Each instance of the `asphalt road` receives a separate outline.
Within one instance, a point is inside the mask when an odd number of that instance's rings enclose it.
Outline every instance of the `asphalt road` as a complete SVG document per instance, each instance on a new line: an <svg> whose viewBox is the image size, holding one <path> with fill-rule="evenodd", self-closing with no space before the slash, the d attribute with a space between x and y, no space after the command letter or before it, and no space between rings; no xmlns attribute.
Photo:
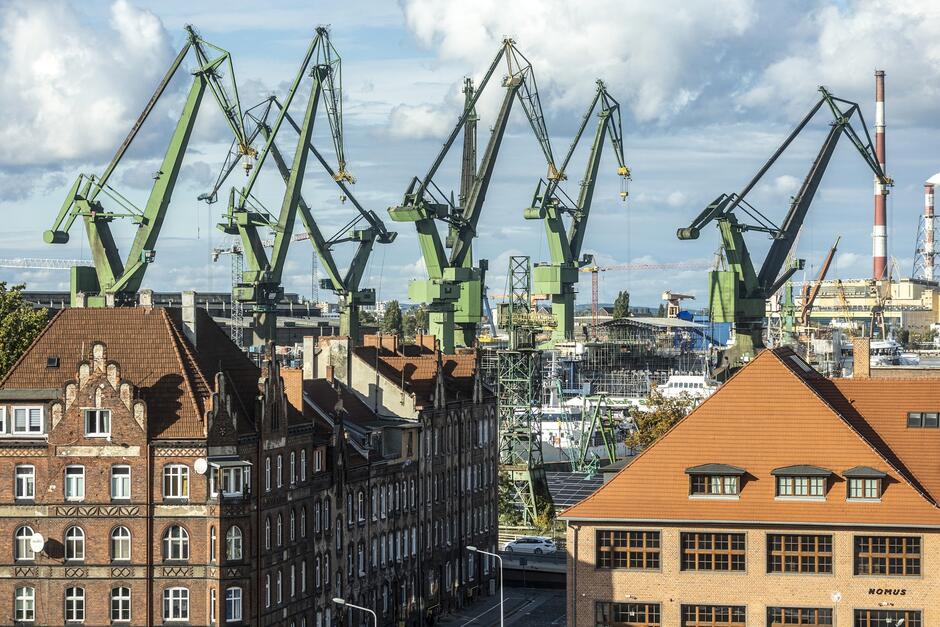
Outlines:
<svg viewBox="0 0 940 627"><path fill-rule="evenodd" d="M566 615L565 595L563 589L507 587L505 591L505 626L510 627L563 627L567 624ZM500 625L499 598L498 594L493 597L488 597L439 623L451 627L491 627Z"/></svg>

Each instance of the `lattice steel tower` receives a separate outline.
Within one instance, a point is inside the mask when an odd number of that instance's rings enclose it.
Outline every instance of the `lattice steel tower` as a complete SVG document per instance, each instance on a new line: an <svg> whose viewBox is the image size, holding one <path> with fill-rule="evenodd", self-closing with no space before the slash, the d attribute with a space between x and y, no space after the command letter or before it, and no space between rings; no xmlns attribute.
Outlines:
<svg viewBox="0 0 940 627"><path fill-rule="evenodd" d="M524 524L531 524L539 514L547 510L552 513L553 504L548 488L542 457L541 421L542 352L536 348L535 336L541 327L530 306L531 284L530 260L528 256L512 256L510 260L508 302L501 305L500 324L509 333L509 347L497 352L497 391L500 445L499 457L500 471L509 481L512 496L521 512Z"/></svg>

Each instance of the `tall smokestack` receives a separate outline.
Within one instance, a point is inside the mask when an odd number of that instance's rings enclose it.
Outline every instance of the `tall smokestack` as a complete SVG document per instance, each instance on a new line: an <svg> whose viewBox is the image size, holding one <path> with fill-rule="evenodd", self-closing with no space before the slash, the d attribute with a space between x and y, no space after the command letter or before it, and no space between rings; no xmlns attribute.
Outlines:
<svg viewBox="0 0 940 627"><path fill-rule="evenodd" d="M926 183L924 187L925 200L924 215L924 278L929 281L934 281L934 257L935 253L934 234L934 185L930 183Z"/></svg>
<svg viewBox="0 0 940 627"><path fill-rule="evenodd" d="M873 243L873 278L877 280L886 278L887 262L887 237L886 198L887 190L884 184L876 178L874 185L874 226L872 235ZM876 157L881 167L882 171L886 173L885 164L885 128L884 71L876 70L875 75L876 92L875 133L875 147Z"/></svg>

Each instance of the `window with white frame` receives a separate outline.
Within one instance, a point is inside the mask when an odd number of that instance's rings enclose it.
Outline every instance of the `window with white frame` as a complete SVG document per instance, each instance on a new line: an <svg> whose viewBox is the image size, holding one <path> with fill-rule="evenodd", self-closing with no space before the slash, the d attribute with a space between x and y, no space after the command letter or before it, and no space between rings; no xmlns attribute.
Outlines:
<svg viewBox="0 0 940 627"><path fill-rule="evenodd" d="M171 587L164 590L163 595L163 617L164 621L185 621L189 619L189 592L188 588L182 587Z"/></svg>
<svg viewBox="0 0 940 627"><path fill-rule="evenodd" d="M265 491L271 491L271 462L270 457L265 457Z"/></svg>
<svg viewBox="0 0 940 627"><path fill-rule="evenodd" d="M15 593L15 599L14 620L20 622L31 622L35 620L35 587L26 586L16 588Z"/></svg>
<svg viewBox="0 0 940 627"><path fill-rule="evenodd" d="M289 538L292 543L295 539L295 530L296 516L293 507L290 511L289 522Z"/></svg>
<svg viewBox="0 0 940 627"><path fill-rule="evenodd" d="M269 573L265 577L265 607L270 607L271 603L271 578Z"/></svg>
<svg viewBox="0 0 940 627"><path fill-rule="evenodd" d="M208 545L209 551L209 562L216 562L217 540L217 534L215 526L211 526L209 532L209 541Z"/></svg>
<svg viewBox="0 0 940 627"><path fill-rule="evenodd" d="M307 530L306 509L305 505L301 507L300 520L300 534L301 538L305 538L307 534Z"/></svg>
<svg viewBox="0 0 940 627"><path fill-rule="evenodd" d="M85 494L85 471L84 466L76 465L65 466L64 489L65 499L71 501L79 501L84 500Z"/></svg>
<svg viewBox="0 0 940 627"><path fill-rule="evenodd" d="M293 597L296 595L296 565L292 563L290 566L289 582L289 586L290 596Z"/></svg>
<svg viewBox="0 0 940 627"><path fill-rule="evenodd" d="M111 489L111 498L114 500L126 500L131 498L131 470L130 466L122 465L116 465L111 467L111 479L110 483Z"/></svg>
<svg viewBox="0 0 940 627"><path fill-rule="evenodd" d="M33 530L28 526L25 525L18 528L14 537L14 560L35 560L35 555L32 549L31 540L34 534Z"/></svg>
<svg viewBox="0 0 940 627"><path fill-rule="evenodd" d="M73 526L68 528L65 534L65 559L72 561L83 561L85 556L85 536L84 531L79 527Z"/></svg>
<svg viewBox="0 0 940 627"><path fill-rule="evenodd" d="M121 526L117 526L112 531L110 536L111 552L111 559L114 561L129 561L131 557L131 533L127 527Z"/></svg>
<svg viewBox="0 0 940 627"><path fill-rule="evenodd" d="M226 560L241 560L243 553L243 535L239 526L231 526L227 532L226 537Z"/></svg>
<svg viewBox="0 0 940 627"><path fill-rule="evenodd" d="M35 467L31 465L17 465L15 468L15 499L35 499Z"/></svg>
<svg viewBox="0 0 940 627"><path fill-rule="evenodd" d="M282 546L283 542L283 517L279 512L276 519L276 542L277 546Z"/></svg>
<svg viewBox="0 0 940 627"><path fill-rule="evenodd" d="M271 546L271 524L270 517L265 517L265 548L270 550Z"/></svg>
<svg viewBox="0 0 940 627"><path fill-rule="evenodd" d="M43 407L13 407L13 434L30 435L37 435L43 433Z"/></svg>
<svg viewBox="0 0 940 627"><path fill-rule="evenodd" d="M278 453L276 460L276 483L277 487L283 487L283 462L282 455Z"/></svg>
<svg viewBox="0 0 940 627"><path fill-rule="evenodd" d="M110 601L111 603L111 620L114 622L126 622L131 620L131 592L130 588L121 586L112 588Z"/></svg>
<svg viewBox="0 0 940 627"><path fill-rule="evenodd" d="M306 561L305 559L301 561L300 575L301 583L300 588L301 586L301 593L306 592L307 586L307 576Z"/></svg>
<svg viewBox="0 0 940 627"><path fill-rule="evenodd" d="M178 525L171 525L165 532L163 538L163 556L164 560L189 560L189 535L186 529Z"/></svg>
<svg viewBox="0 0 940 627"><path fill-rule="evenodd" d="M241 621L243 616L242 605L242 588L238 587L231 587L226 590L226 621L229 622Z"/></svg>
<svg viewBox="0 0 940 627"><path fill-rule="evenodd" d="M250 489L250 467L247 465L238 464L219 467L217 466L213 467L210 477L210 494L215 497L220 491L224 497L241 497L248 493Z"/></svg>
<svg viewBox="0 0 940 627"><path fill-rule="evenodd" d="M83 622L85 617L85 593L84 588L78 587L68 587L65 591L65 622Z"/></svg>
<svg viewBox="0 0 940 627"><path fill-rule="evenodd" d="M216 622L217 611L216 607L217 601L217 592L215 588L211 588L209 591L209 622L214 625Z"/></svg>
<svg viewBox="0 0 940 627"><path fill-rule="evenodd" d="M358 522L364 522L366 518L365 505L365 496L363 491L359 489L357 499L357 516Z"/></svg>
<svg viewBox="0 0 940 627"><path fill-rule="evenodd" d="M314 472L320 472L322 469L322 449L316 449L314 453Z"/></svg>
<svg viewBox="0 0 940 627"><path fill-rule="evenodd" d="M301 449L300 454L300 462L299 481L306 481L307 477L307 462L306 449Z"/></svg>
<svg viewBox="0 0 940 627"><path fill-rule="evenodd" d="M289 458L289 482L292 486L295 482L296 458L295 452L291 450Z"/></svg>
<svg viewBox="0 0 940 627"><path fill-rule="evenodd" d="M164 498L184 499L189 497L189 470L188 466L181 464L167 464L163 470L163 494Z"/></svg>
<svg viewBox="0 0 940 627"><path fill-rule="evenodd" d="M282 603L283 599L283 582L282 573L279 569L276 574L276 585L275 583L276 603L278 604Z"/></svg>
<svg viewBox="0 0 940 627"><path fill-rule="evenodd" d="M8 433L7 414L7 408L3 406L0 406L0 435L6 434Z"/></svg>
<svg viewBox="0 0 940 627"><path fill-rule="evenodd" d="M84 409L84 415L85 437L99 437L110 438L110 424L111 414L110 410L104 409Z"/></svg>

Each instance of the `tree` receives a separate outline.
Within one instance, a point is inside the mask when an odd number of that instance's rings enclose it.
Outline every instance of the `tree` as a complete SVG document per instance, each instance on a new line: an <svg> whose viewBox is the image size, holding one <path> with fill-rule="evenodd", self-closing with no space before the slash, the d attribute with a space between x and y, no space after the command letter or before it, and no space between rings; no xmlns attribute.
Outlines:
<svg viewBox="0 0 940 627"><path fill-rule="evenodd" d="M392 300L386 306L384 316L381 325L381 330L383 334L396 335L400 337L404 337L403 318L399 304L397 300Z"/></svg>
<svg viewBox="0 0 940 627"><path fill-rule="evenodd" d="M620 319L629 317L630 313L630 294L626 291L620 291L614 302L612 316L613 319Z"/></svg>
<svg viewBox="0 0 940 627"><path fill-rule="evenodd" d="M403 326L404 338L406 342L413 341L416 335L416 317L413 309L403 313Z"/></svg>
<svg viewBox="0 0 940 627"><path fill-rule="evenodd" d="M47 323L48 313L46 309L35 309L22 298L23 285L16 285L8 289L6 282L0 282L0 376L2 378L43 329Z"/></svg>
<svg viewBox="0 0 940 627"><path fill-rule="evenodd" d="M427 333L428 329L429 320L427 307L422 303L415 311L415 328L416 332Z"/></svg>
<svg viewBox="0 0 940 627"><path fill-rule="evenodd" d="M654 442L690 412L695 407L695 400L689 396L684 394L674 398L667 397L654 389L649 398L642 402L643 407L631 409L630 413L635 429L626 440L626 444L633 449L644 449Z"/></svg>
<svg viewBox="0 0 940 627"><path fill-rule="evenodd" d="M664 304L660 303L658 308L657 315L657 316L661 318L666 317L666 308Z"/></svg>

